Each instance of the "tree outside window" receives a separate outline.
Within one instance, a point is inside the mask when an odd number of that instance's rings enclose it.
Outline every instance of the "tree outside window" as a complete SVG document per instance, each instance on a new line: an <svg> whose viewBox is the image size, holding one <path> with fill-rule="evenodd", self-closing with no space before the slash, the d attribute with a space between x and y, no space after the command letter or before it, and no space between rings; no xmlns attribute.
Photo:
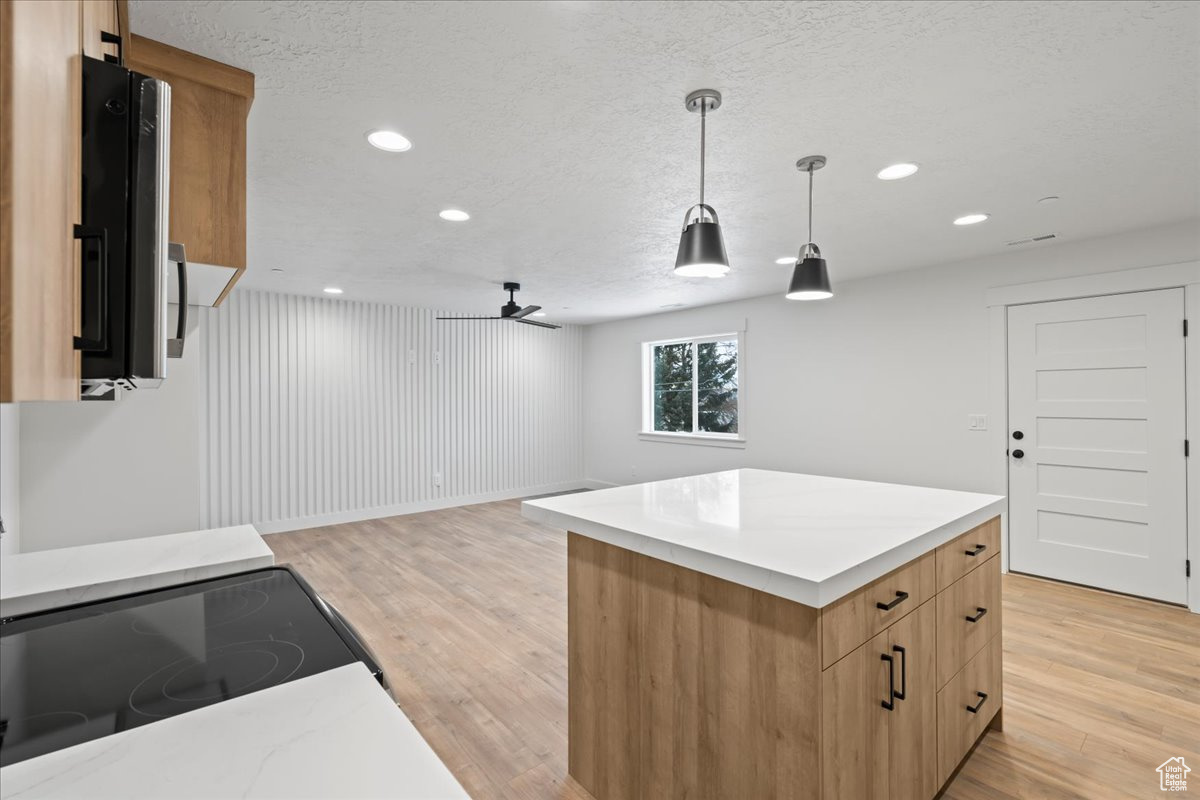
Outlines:
<svg viewBox="0 0 1200 800"><path fill-rule="evenodd" d="M736 435L738 431L738 391L739 387L738 342L736 336L650 344L650 406L653 432L713 435Z"/></svg>

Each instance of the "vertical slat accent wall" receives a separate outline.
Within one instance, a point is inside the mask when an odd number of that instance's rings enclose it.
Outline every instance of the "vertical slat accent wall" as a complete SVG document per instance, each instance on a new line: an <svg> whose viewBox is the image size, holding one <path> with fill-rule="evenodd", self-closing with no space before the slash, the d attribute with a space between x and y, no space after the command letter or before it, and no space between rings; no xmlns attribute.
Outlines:
<svg viewBox="0 0 1200 800"><path fill-rule="evenodd" d="M295 296L239 288L221 307L203 309L198 335L206 387L203 407L204 525L214 527L252 522L269 531L395 513L519 492L554 488L583 481L582 426L582 329L571 325L557 331L504 322L439 322L433 310Z"/></svg>

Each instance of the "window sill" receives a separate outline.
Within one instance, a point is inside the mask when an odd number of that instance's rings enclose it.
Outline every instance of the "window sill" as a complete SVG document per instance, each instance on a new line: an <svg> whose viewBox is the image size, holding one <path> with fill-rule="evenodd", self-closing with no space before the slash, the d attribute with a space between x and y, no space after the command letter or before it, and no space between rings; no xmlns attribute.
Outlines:
<svg viewBox="0 0 1200 800"><path fill-rule="evenodd" d="M682 433L638 432L638 438L642 441L662 442L669 443L740 449L744 449L746 445L746 440L741 438Z"/></svg>

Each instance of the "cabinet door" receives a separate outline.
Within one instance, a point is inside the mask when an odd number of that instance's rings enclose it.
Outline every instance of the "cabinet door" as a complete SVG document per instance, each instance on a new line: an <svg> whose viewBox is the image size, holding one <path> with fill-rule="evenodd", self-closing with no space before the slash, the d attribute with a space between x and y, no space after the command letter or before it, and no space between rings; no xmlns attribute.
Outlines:
<svg viewBox="0 0 1200 800"><path fill-rule="evenodd" d="M822 673L822 795L827 800L887 800L890 776L889 767L888 717L897 713L884 705L896 707L897 701L891 699L891 674L899 682L900 674L889 641L889 631L884 631L842 658Z"/></svg>
<svg viewBox="0 0 1200 800"><path fill-rule="evenodd" d="M927 800L933 797L938 789L937 774L937 662L936 627L937 619L935 602L931 600L889 628L889 646L894 658L899 693L903 696L896 699L895 709L888 717L889 775L890 800Z"/></svg>
<svg viewBox="0 0 1200 800"><path fill-rule="evenodd" d="M6 0L0 3L0 238L0 401L78 399L79 363L73 337L79 331L77 246L72 226L79 221L81 124L80 9L75 0Z"/></svg>

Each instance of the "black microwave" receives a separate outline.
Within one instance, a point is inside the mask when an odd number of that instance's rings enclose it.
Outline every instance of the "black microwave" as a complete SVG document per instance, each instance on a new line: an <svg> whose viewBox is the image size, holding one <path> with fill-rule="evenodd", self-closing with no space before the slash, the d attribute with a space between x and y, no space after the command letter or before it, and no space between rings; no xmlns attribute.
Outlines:
<svg viewBox="0 0 1200 800"><path fill-rule="evenodd" d="M81 332L74 345L81 353L82 395L85 399L112 399L114 389L157 388L166 377L168 357L181 357L186 327L186 260L182 245L168 243L171 88L166 82L126 69L121 63L84 57L82 91L82 221L74 233L82 241ZM178 268L180 297L175 337L168 330L168 271L174 263Z"/></svg>

